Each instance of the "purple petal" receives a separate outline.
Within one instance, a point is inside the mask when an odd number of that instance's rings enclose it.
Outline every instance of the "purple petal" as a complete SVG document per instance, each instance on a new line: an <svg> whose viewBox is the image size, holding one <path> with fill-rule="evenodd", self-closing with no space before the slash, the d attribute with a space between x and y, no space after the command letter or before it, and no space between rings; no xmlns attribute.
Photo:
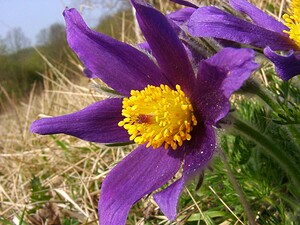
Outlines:
<svg viewBox="0 0 300 225"><path fill-rule="evenodd" d="M147 42L143 42L143 43L138 44L138 47L143 50L151 54L152 54L152 51L148 43Z"/></svg>
<svg viewBox="0 0 300 225"><path fill-rule="evenodd" d="M269 30L271 30L275 32L280 33L285 36L288 37L288 35L284 33L283 34L283 30L288 30L288 28L282 23L278 21L261 10L249 2L245 0L230 0L230 5L236 10L246 14L247 15L251 18L254 23Z"/></svg>
<svg viewBox="0 0 300 225"><path fill-rule="evenodd" d="M124 119L121 114L122 106L122 99L107 99L102 101L95 103L77 112L71 114L50 118L46 118L38 120L32 123L30 128L31 132L32 132L44 135L49 134L55 134L62 133L80 138L87 141L102 143L108 143L129 142L129 136L127 132L124 128L118 126L118 122Z"/></svg>
<svg viewBox="0 0 300 225"><path fill-rule="evenodd" d="M142 31L148 43L152 50L152 53L156 59L159 66L168 80L174 88L176 84L181 85L183 91L189 96L190 87L194 84L194 73L186 52L183 45L179 39L176 33L169 22L163 14L153 8L149 6L143 1L132 1L132 5L136 8L137 14L137 18L140 25Z"/></svg>
<svg viewBox="0 0 300 225"><path fill-rule="evenodd" d="M83 73L84 71L85 76L89 78L97 78L97 76L92 73L93 72L88 69L88 68L84 68Z"/></svg>
<svg viewBox="0 0 300 225"><path fill-rule="evenodd" d="M145 147L145 145L140 146L124 159L113 169L105 179L102 185L99 206L99 216L101 225L122 225L126 223L127 214L134 203L136 203L139 199L157 189L163 185L175 175L181 166L183 157L183 152L170 150L166 150L162 148L154 149Z"/></svg>
<svg viewBox="0 0 300 225"><path fill-rule="evenodd" d="M165 189L157 193L153 196L160 209L167 218L172 221L176 219L178 201L183 188L185 183L183 177L175 182Z"/></svg>
<svg viewBox="0 0 300 225"><path fill-rule="evenodd" d="M291 51L286 55L279 55L268 47L264 49L264 53L268 59L274 63L276 71L281 79L285 81L287 81L293 77L297 75L300 75L300 55L297 55L295 51Z"/></svg>
<svg viewBox="0 0 300 225"><path fill-rule="evenodd" d="M166 16L171 25L177 34L178 36L182 30L181 27L181 26L188 21L189 18L195 10L194 8L184 8L179 10L178 10L169 14ZM138 44L139 48L140 48L152 54L152 51L148 43L149 42L146 42ZM188 52L187 54L189 54Z"/></svg>
<svg viewBox="0 0 300 225"><path fill-rule="evenodd" d="M67 37L70 47L74 50L90 73L100 78L111 87L120 93L128 96L131 90L140 90L149 84L155 85L157 86L163 82L167 82L155 64L143 53L127 44L121 42L104 35L91 30L87 26L78 12L74 9L66 9L64 13L67 29Z"/></svg>
<svg viewBox="0 0 300 225"><path fill-rule="evenodd" d="M197 115L199 121L205 121L206 124L214 124L225 116L228 112L230 108L230 105L228 100L222 92L220 88L222 79L226 73L225 71L221 71L216 67L211 65L205 61L201 61L199 65L197 86L198 88L193 96L191 100L196 112L200 112L200 115Z"/></svg>
<svg viewBox="0 0 300 225"><path fill-rule="evenodd" d="M210 126L197 126L193 134L192 141L187 144L186 149L186 154L184 166L183 170L185 182L191 179L200 172L205 169L214 154L216 142L214 129Z"/></svg>
<svg viewBox="0 0 300 225"><path fill-rule="evenodd" d="M230 95L241 87L243 83L258 66L254 61L254 52L250 49L244 49L224 48L210 58L200 62L198 72L196 93L193 99L194 104L200 112L200 118L208 124L214 124L221 119L226 116L229 111L230 107L229 101Z"/></svg>
<svg viewBox="0 0 300 225"><path fill-rule="evenodd" d="M275 50L286 50L293 49L295 46L291 40L285 36L282 32L280 33L272 31L243 20L214 7L203 7L196 10L191 17L188 23L189 31L192 35L200 37L211 37L225 39L238 42L239 43L248 44L256 47L263 48L269 46Z"/></svg>
<svg viewBox="0 0 300 225"><path fill-rule="evenodd" d="M173 21L177 26L181 26L185 23L187 22L190 17L195 11L195 9L193 8L182 8L184 9L180 9L167 15L167 18Z"/></svg>
<svg viewBox="0 0 300 225"><path fill-rule="evenodd" d="M246 79L248 79L253 71L257 69L260 66L254 62L255 56L254 51L251 49L241 48L243 49L225 48L210 58L206 60L209 64L225 70L223 71L227 73L223 75L223 79L221 87L224 95L228 98L232 95L231 94L240 88Z"/></svg>
<svg viewBox="0 0 300 225"><path fill-rule="evenodd" d="M182 178L178 180L168 187L162 191L154 195L154 199L157 203L162 211L170 220L174 220L176 217L176 211L179 198L185 184L196 175L204 169L210 161L213 155L215 147L215 136L213 128L209 126L198 126L193 134L191 143L189 141L185 147L186 156L185 159L183 174Z"/></svg>
<svg viewBox="0 0 300 225"><path fill-rule="evenodd" d="M190 2L183 0L169 0L178 4L180 4L188 7L197 8L199 7L194 4Z"/></svg>

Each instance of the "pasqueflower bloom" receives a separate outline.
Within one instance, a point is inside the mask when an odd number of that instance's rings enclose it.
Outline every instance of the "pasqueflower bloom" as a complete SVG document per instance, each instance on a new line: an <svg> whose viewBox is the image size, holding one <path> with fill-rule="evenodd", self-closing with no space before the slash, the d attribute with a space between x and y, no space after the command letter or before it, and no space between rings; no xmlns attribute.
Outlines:
<svg viewBox="0 0 300 225"><path fill-rule="evenodd" d="M277 73L282 79L286 81L300 73L300 0L292 0L291 8L288 13L283 16L285 22L284 24L276 20L245 0L230 0L231 6L236 10L245 14L250 17L251 22L245 20L232 15L212 6L198 8L190 18L188 23L189 31L193 36L204 37L211 37L229 40L253 46L264 49L264 55L274 63ZM284 55L279 55L274 51L289 51Z"/></svg>
<svg viewBox="0 0 300 225"><path fill-rule="evenodd" d="M101 143L114 143L127 142L131 140L139 144L137 148L114 167L104 180L102 185L98 211L101 225L118 225L125 224L128 213L133 204L143 197L164 185L183 167L182 177L162 191L153 196L161 209L170 220L175 219L177 202L185 183L205 167L212 157L214 152L216 142L213 126L228 113L230 107L229 98L234 91L240 88L242 84L258 66L254 60L254 52L250 49L224 49L212 57L199 63L198 68L193 68L189 60L184 47L170 24L163 14L141 1L131 1L137 12L137 18L141 29L151 49L151 60L148 55L129 45L89 29L78 12L74 9L65 9L64 14L66 22L67 39L70 46L79 57L89 72L101 79L123 96L116 98L109 98L93 104L75 113L51 118L46 118L35 121L31 126L31 131L40 134L51 134L62 133L74 136L89 141Z"/></svg>

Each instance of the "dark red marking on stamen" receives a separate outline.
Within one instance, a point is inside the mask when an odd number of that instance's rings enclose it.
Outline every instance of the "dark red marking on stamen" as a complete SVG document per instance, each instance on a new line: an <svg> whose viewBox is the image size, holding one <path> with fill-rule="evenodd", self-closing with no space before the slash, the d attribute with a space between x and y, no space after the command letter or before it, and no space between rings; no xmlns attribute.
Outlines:
<svg viewBox="0 0 300 225"><path fill-rule="evenodd" d="M144 123L148 123L148 125L151 121L151 117L153 117L151 115L139 114L136 120L136 123L140 123L140 124Z"/></svg>

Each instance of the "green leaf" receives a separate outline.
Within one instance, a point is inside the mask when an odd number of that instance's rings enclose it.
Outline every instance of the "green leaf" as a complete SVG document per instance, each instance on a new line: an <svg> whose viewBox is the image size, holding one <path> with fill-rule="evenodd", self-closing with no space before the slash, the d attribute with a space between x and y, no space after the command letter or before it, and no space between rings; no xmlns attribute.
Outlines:
<svg viewBox="0 0 300 225"><path fill-rule="evenodd" d="M124 142L120 143L106 144L107 147L118 147L130 145L134 144L134 141L130 141L132 142Z"/></svg>
<svg viewBox="0 0 300 225"><path fill-rule="evenodd" d="M48 201L52 198L51 194L49 194L48 188L42 186L40 179L37 177L33 176L33 177L30 184L31 186L31 199L32 203L36 203L37 207L36 207L32 210L30 210L30 212L34 212L38 209L42 207L42 203L43 204Z"/></svg>
<svg viewBox="0 0 300 225"><path fill-rule="evenodd" d="M203 212L204 217L206 217L206 220L218 217L222 217L226 216L226 212L222 211L207 211ZM202 216L201 213L195 213L193 214L189 217L188 221L199 221Z"/></svg>

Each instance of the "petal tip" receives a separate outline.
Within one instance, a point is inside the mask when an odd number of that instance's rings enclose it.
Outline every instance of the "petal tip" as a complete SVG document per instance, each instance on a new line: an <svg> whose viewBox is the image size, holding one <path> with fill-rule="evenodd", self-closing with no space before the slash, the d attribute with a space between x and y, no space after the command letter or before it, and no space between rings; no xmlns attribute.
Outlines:
<svg viewBox="0 0 300 225"><path fill-rule="evenodd" d="M29 131L33 133L42 134L40 130L40 125L39 127L40 120L38 120L34 121L31 125L30 124Z"/></svg>

